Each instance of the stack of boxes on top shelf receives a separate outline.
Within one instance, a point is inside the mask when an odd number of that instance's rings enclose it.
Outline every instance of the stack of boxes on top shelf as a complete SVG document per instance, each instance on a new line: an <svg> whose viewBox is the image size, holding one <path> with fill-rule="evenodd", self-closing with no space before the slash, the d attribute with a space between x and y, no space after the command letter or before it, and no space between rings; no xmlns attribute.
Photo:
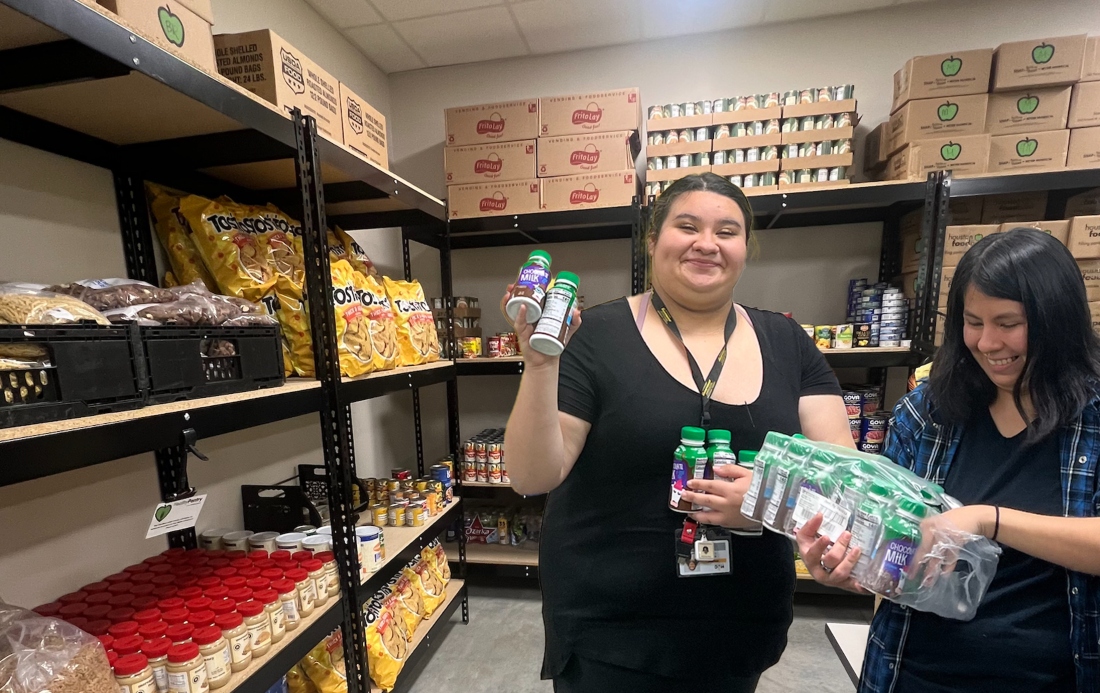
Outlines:
<svg viewBox="0 0 1100 693"><path fill-rule="evenodd" d="M1065 168L1100 166L1100 38L1080 35L1001 44L996 50L984 49L912 58L895 76L891 119L879 125L866 139L864 168L872 177L882 180L922 180L931 171L951 170L954 175L1055 170Z"/></svg>
<svg viewBox="0 0 1100 693"><path fill-rule="evenodd" d="M703 101L650 106L647 124L647 195L658 195L674 181L688 175L710 171L727 178L750 194L769 192L782 188L826 187L847 184L852 157L851 141L854 130L856 105L852 84Z"/></svg>
<svg viewBox="0 0 1100 693"><path fill-rule="evenodd" d="M448 188L449 218L454 219L630 205L639 190L634 160L639 148L637 133L640 117L638 89L625 89L597 93L535 99L446 109L445 177Z"/></svg>

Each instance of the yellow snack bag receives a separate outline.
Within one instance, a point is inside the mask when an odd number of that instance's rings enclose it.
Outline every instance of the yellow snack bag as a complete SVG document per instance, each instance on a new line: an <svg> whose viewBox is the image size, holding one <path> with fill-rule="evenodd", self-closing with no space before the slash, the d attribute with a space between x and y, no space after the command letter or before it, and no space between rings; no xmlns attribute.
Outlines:
<svg viewBox="0 0 1100 693"><path fill-rule="evenodd" d="M286 673L288 693L318 693L317 689L305 674L300 665L295 665Z"/></svg>
<svg viewBox="0 0 1100 693"><path fill-rule="evenodd" d="M192 230L192 238L203 260L215 278L219 290L224 294L257 302L271 289L275 282L275 274L266 259L266 251L261 246L257 235L248 232L247 228L255 228L252 215L236 211L240 206L230 208L220 203L196 196L189 196L180 201L180 210ZM247 218L244 228L238 218L238 214Z"/></svg>
<svg viewBox="0 0 1100 693"><path fill-rule="evenodd" d="M397 597L404 609L404 617L408 634L410 641L416 629L426 615L426 609L422 595L414 587L408 578L401 573L393 577L388 584L395 597Z"/></svg>
<svg viewBox="0 0 1100 693"><path fill-rule="evenodd" d="M334 634L326 638L303 658L300 665L319 693L347 693L347 683L341 631L337 630Z"/></svg>
<svg viewBox="0 0 1100 693"><path fill-rule="evenodd" d="M393 280L387 277L383 277L384 286L389 297L396 317L399 351L398 366L405 366L422 364L437 361L440 356L440 346L433 316L420 284L416 281L409 282Z"/></svg>
<svg viewBox="0 0 1100 693"><path fill-rule="evenodd" d="M367 312L370 335L374 349L374 371L384 371L391 370L397 366L398 358L398 349L397 324L390 300L383 285L374 276L367 276L362 279L363 285L361 300Z"/></svg>
<svg viewBox="0 0 1100 693"><path fill-rule="evenodd" d="M298 286L304 286L304 269L305 263L301 224L283 213L274 206L269 206L256 209L267 224L261 236L261 242L267 252L267 256L273 270L292 279Z"/></svg>
<svg viewBox="0 0 1100 693"><path fill-rule="evenodd" d="M408 652L408 639L404 630L404 618L393 609L399 600L384 587L368 603L365 610L367 623L365 631L368 666L371 677L378 686L386 690L392 689L403 666Z"/></svg>
<svg viewBox="0 0 1100 693"><path fill-rule="evenodd" d="M378 272L370 258L359 244L345 231L339 227L335 227L334 234L346 252L349 261L353 268L367 276L378 277Z"/></svg>
<svg viewBox="0 0 1100 693"><path fill-rule="evenodd" d="M150 209L153 215L155 231L166 253L176 285L186 285L200 279L210 291L215 291L217 287L214 279L205 265L193 241L191 231L186 220L179 211L181 197L171 193L161 186L146 183L147 195L150 199Z"/></svg>
<svg viewBox="0 0 1100 693"><path fill-rule="evenodd" d="M314 377L315 373L309 316L302 288L285 275L278 275L276 279L275 294L278 301L278 309L276 314L282 329L283 336L288 346L289 360L294 373L303 377Z"/></svg>
<svg viewBox="0 0 1100 693"><path fill-rule="evenodd" d="M402 574L407 578L412 586L419 594L424 604L425 610L425 617L430 617L445 599L445 587L439 576L432 570L424 559L420 558L402 570Z"/></svg>
<svg viewBox="0 0 1100 693"><path fill-rule="evenodd" d="M449 567L445 553L441 544L438 540L434 540L429 545L422 550L421 556L424 561L439 579L444 586L448 584L451 576Z"/></svg>
<svg viewBox="0 0 1100 693"><path fill-rule="evenodd" d="M336 336L341 372L348 377L354 377L372 372L374 368L374 350L367 313L360 296L366 293L365 278L355 271L345 259L331 263L332 291L335 315Z"/></svg>
<svg viewBox="0 0 1100 693"><path fill-rule="evenodd" d="M162 288L170 288L180 286L175 276L172 271L166 271L162 280Z"/></svg>

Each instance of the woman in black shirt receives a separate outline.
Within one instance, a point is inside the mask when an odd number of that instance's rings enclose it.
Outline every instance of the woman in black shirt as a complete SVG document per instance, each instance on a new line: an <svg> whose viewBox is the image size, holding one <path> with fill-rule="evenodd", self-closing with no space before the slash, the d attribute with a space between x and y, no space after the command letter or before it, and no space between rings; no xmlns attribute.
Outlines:
<svg viewBox="0 0 1100 693"><path fill-rule="evenodd" d="M791 542L777 534L755 532L739 511L752 474L732 465L712 481L691 481L685 498L711 510L690 514L701 523L741 531L730 536L730 572L724 575L678 579L676 549L685 518L668 507L672 457L684 425L699 425L704 407L690 358L706 370L726 351L708 410L710 428L731 430L733 450L758 449L769 429L852 446L852 441L837 381L814 344L797 323L779 314L741 307L732 302L732 292L745 266L751 231L752 210L742 191L718 176L706 173L679 179L655 204L650 239L654 292L591 308L559 362L526 347L532 330L521 312L516 327L524 346L525 370L505 435L514 490L527 495L548 493L540 556L546 642L542 677L554 679L556 692L653 691L754 691L760 673L780 659L791 620L794 575ZM665 306L673 325L666 324L654 306Z"/></svg>

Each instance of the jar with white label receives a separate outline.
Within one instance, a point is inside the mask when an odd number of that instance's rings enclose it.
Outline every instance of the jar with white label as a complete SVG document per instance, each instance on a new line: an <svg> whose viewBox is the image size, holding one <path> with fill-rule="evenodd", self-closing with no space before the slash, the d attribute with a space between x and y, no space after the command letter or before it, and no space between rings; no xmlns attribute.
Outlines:
<svg viewBox="0 0 1100 693"><path fill-rule="evenodd" d="M231 668L234 673L246 669L253 659L251 649L251 635L245 625L241 614L234 612L228 612L216 617L215 624L221 631L223 637L229 645L231 657Z"/></svg>
<svg viewBox="0 0 1100 693"><path fill-rule="evenodd" d="M359 551L361 566L361 580L378 571L382 564L381 528L370 525L356 527L356 534L359 546Z"/></svg>
<svg viewBox="0 0 1100 693"><path fill-rule="evenodd" d="M232 658L228 643L217 626L206 626L196 630L192 638L194 643L199 646L199 650L206 666L208 685L211 690L220 688L229 682L232 672Z"/></svg>
<svg viewBox="0 0 1100 693"><path fill-rule="evenodd" d="M166 637L161 637L154 640L147 640L142 644L141 653L146 656L150 667L153 673L157 690L161 693L166 693L168 689L168 683L166 666L167 662L167 653L172 644Z"/></svg>
<svg viewBox="0 0 1100 693"><path fill-rule="evenodd" d="M254 533L250 531L245 530L226 533L221 538L222 548L231 551L238 550L247 551L249 548L249 539Z"/></svg>
<svg viewBox="0 0 1100 693"><path fill-rule="evenodd" d="M263 604L265 612L268 616L271 628L271 642L274 644L282 640L286 632L285 617L279 598L277 591L273 589L267 589L254 592L253 599Z"/></svg>
<svg viewBox="0 0 1100 693"><path fill-rule="evenodd" d="M156 681L151 668L145 655L136 653L121 656L113 665L115 679L121 693L157 693Z"/></svg>
<svg viewBox="0 0 1100 693"><path fill-rule="evenodd" d="M298 605L301 617L305 618L311 615L314 609L316 602L316 593L313 581L309 577L307 571L300 568L284 571L285 578L293 581L297 590L298 596Z"/></svg>
<svg viewBox="0 0 1100 693"><path fill-rule="evenodd" d="M193 641L175 645L169 649L167 669L168 679L168 693L207 693L210 689L207 677L207 671L205 663L197 645Z"/></svg>
<svg viewBox="0 0 1100 693"><path fill-rule="evenodd" d="M326 551L316 555L317 560L322 561L325 571L328 594L331 597L338 595L340 591L339 574L334 552Z"/></svg>
<svg viewBox="0 0 1100 693"><path fill-rule="evenodd" d="M203 531L200 536L200 547L207 550L219 550L223 548L222 538L227 534L234 532L233 528L217 528Z"/></svg>
<svg viewBox="0 0 1100 693"><path fill-rule="evenodd" d="M331 551L332 547L331 535L316 535L307 536L301 543L303 550L308 551L315 556L320 552Z"/></svg>
<svg viewBox="0 0 1100 693"><path fill-rule="evenodd" d="M237 604L237 611L243 617L244 623L251 636L251 645L253 657L263 657L270 649L272 640L270 619L265 610L264 605L257 601L252 600Z"/></svg>
<svg viewBox="0 0 1100 693"><path fill-rule="evenodd" d="M302 550L302 542L306 537L305 533L291 532L276 536L276 542L278 550L287 550L293 552Z"/></svg>
<svg viewBox="0 0 1100 693"><path fill-rule="evenodd" d="M248 550L265 550L270 553L277 550L276 540L280 533L270 532L261 532L253 534L248 540Z"/></svg>
<svg viewBox="0 0 1100 693"><path fill-rule="evenodd" d="M293 580L285 579L272 581L271 587L277 591L282 609L284 614L284 623L286 631L292 631L297 628L301 620L301 616L298 607L298 602L297 589Z"/></svg>
<svg viewBox="0 0 1100 693"><path fill-rule="evenodd" d="M314 587L315 605L319 607L327 602L328 598L327 578L325 574L322 561L314 559L302 561L300 567L307 572L309 579L313 581Z"/></svg>

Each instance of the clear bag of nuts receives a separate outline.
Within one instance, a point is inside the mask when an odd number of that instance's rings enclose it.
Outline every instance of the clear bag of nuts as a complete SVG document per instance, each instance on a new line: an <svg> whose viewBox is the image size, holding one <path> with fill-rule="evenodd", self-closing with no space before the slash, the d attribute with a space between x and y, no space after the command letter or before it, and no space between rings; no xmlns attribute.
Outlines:
<svg viewBox="0 0 1100 693"><path fill-rule="evenodd" d="M117 693L118 687L102 646L96 638L61 620L42 617L32 612L0 602L0 693Z"/></svg>

